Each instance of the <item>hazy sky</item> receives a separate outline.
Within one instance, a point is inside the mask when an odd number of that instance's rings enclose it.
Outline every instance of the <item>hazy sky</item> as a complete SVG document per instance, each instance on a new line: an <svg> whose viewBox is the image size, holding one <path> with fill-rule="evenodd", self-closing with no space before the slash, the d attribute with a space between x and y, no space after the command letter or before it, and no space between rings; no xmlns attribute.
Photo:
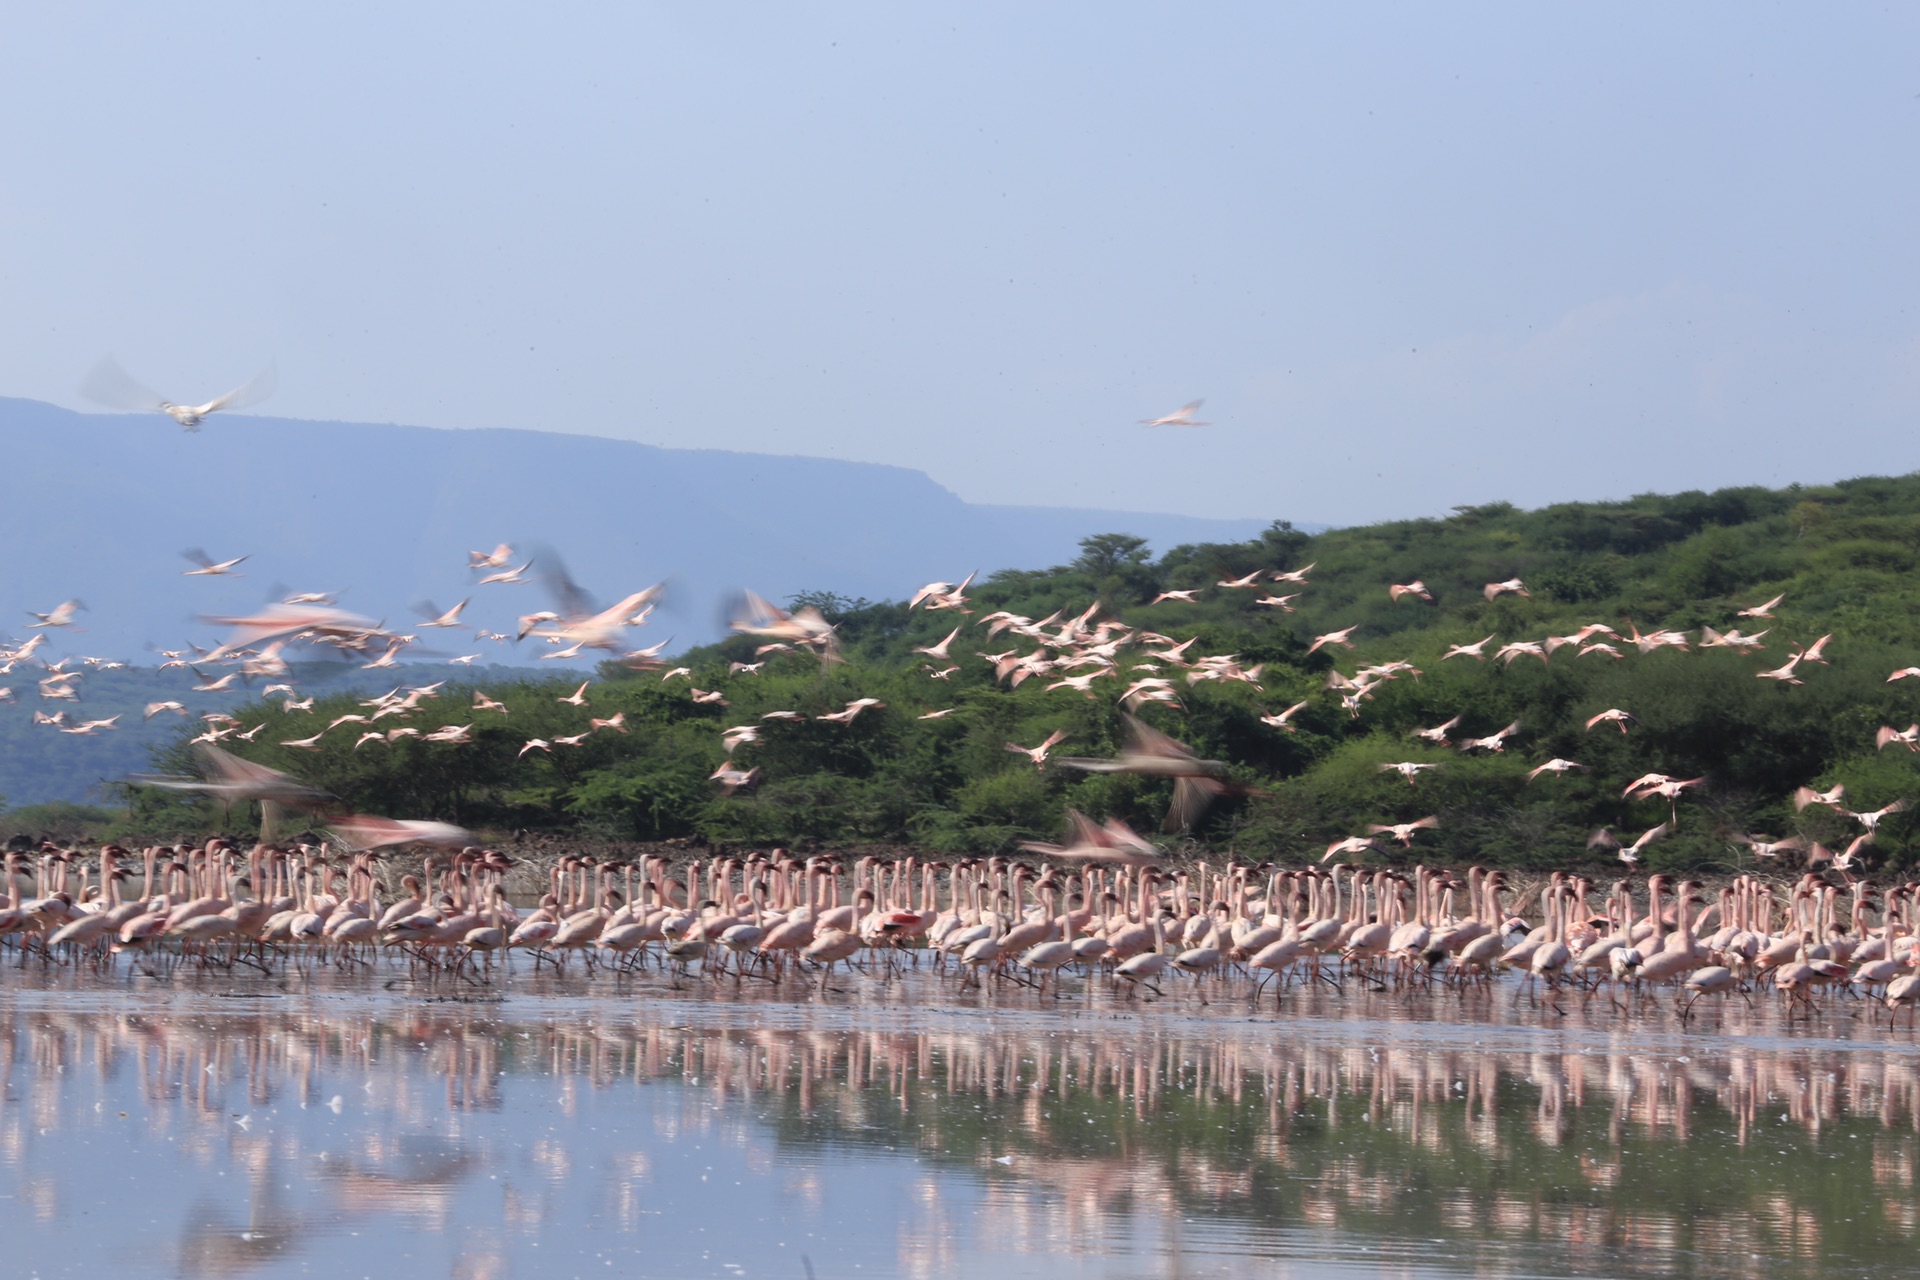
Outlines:
<svg viewBox="0 0 1920 1280"><path fill-rule="evenodd" d="M211 396L277 360L280 390L260 411L288 416L579 431L674 445L822 455L919 467L968 499L1354 522L1501 498L1522 502L1915 470L1920 402L1920 11L1908 6L1435 6L1127 5L1037 5L6 5L0 20L0 392L77 406L81 377L106 352L174 399ZM1204 394L1209 429L1155 432L1134 424Z"/></svg>

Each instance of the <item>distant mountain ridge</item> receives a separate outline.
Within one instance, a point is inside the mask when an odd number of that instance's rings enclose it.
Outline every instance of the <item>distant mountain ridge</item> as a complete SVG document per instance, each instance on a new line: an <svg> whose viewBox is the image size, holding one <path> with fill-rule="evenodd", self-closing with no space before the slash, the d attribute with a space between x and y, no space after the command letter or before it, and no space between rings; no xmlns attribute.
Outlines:
<svg viewBox="0 0 1920 1280"><path fill-rule="evenodd" d="M664 578L674 589L651 627L633 632L637 645L675 637L674 649L718 635L723 596L743 586L778 601L805 589L876 599L902 598L926 580L1070 562L1082 537L1103 531L1137 534L1161 550L1184 542L1245 540L1266 521L969 504L917 470L855 462L658 447L597 437L502 429L459 430L218 415L196 435L156 415L83 414L35 401L0 398L0 454L14 511L0 526L0 635L24 636L27 614L79 597L89 608L50 650L134 659L149 647L217 637L196 615L245 609L282 590L342 590L341 605L405 629L418 624L408 606L427 599L444 608L473 595L468 621L506 631L515 615L552 606L534 585L474 587L464 553L508 541L525 553L537 544L555 547L581 585L609 600ZM203 548L216 559L248 555L239 578L182 578L184 549ZM427 633L422 640L475 649L465 632ZM538 654L507 655L489 645L488 659L530 661Z"/></svg>

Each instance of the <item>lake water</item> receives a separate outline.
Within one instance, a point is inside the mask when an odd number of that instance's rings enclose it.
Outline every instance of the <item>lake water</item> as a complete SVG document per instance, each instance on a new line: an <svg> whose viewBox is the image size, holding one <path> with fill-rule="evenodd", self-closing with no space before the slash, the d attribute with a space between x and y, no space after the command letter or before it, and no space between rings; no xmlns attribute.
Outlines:
<svg viewBox="0 0 1920 1280"><path fill-rule="evenodd" d="M501 998L468 984L411 985L402 972L283 978L177 975L171 982L9 965L0 975L0 1241L8 1276L530 1276L979 1277L1881 1276L1917 1273L1915 1163L1920 1154L1920 1049L1913 1034L1837 1000L1790 1027L1771 998L1704 1013L1684 1029L1665 1008L1567 999L1564 1017L1501 988L1491 995L1296 990L1281 1003L1175 995L1148 1005L1069 978L1066 1001L1019 989L966 994L929 975L845 979L842 992L748 984L516 976Z"/></svg>

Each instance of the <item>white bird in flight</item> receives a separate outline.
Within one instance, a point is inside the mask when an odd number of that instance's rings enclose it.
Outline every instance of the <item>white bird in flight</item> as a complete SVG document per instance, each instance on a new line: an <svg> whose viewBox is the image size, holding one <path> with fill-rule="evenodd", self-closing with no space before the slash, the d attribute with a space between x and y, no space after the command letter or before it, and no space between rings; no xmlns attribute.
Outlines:
<svg viewBox="0 0 1920 1280"><path fill-rule="evenodd" d="M197 548L191 548L181 553L185 557L201 567L181 572L183 576L244 576L232 572L236 566L248 559L245 555L225 561L215 562L203 551Z"/></svg>
<svg viewBox="0 0 1920 1280"><path fill-rule="evenodd" d="M1195 416L1205 401L1202 398L1186 404L1174 412L1154 419L1142 420L1140 424L1151 427L1170 426L1199 427L1212 424L1197 420Z"/></svg>
<svg viewBox="0 0 1920 1280"><path fill-rule="evenodd" d="M275 370L271 365L253 380L202 404L182 405L165 400L132 378L111 356L97 366L82 385L82 394L108 407L132 411L155 411L166 414L187 431L197 432L205 418L218 411L239 409L264 399L272 393L275 385Z"/></svg>

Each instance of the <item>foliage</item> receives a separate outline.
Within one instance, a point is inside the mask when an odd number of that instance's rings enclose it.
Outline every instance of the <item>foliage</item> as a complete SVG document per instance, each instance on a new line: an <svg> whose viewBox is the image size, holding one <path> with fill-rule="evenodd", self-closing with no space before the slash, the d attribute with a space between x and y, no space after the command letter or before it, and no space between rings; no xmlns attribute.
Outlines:
<svg viewBox="0 0 1920 1280"><path fill-rule="evenodd" d="M510 713L471 712L471 689L450 686L401 723L424 730L471 721L480 726L468 746L404 740L359 746L344 728L307 754L276 745L318 727L255 705L241 721L277 720L244 754L329 787L357 809L466 824L759 844L894 841L960 853L1008 850L1023 839L1059 837L1066 806L1153 831L1168 808L1167 781L1035 766L1010 750L1065 730L1064 755L1111 756L1124 739L1115 697L1144 663L1180 683L1181 707L1149 707L1144 718L1226 766L1245 793L1217 804L1193 837L1244 856L1306 858L1366 825L1438 815L1441 825L1399 856L1554 867L1586 859L1586 836L1603 825L1629 839L1671 816L1668 802L1625 800L1623 785L1648 771L1706 780L1677 804L1678 829L1646 851L1647 866L1723 866L1745 858L1730 833L1846 840L1850 822L1827 808L1794 809L1794 787L1845 782L1857 808L1920 794L1912 753L1874 748L1875 729L1920 721L1920 680L1887 683L1888 672L1920 663L1912 619L1919 615L1920 476L1781 490L1741 488L1522 510L1504 502L1310 537L1281 521L1248 543L1181 545L1153 562L1138 539L1117 533L1086 538L1076 561L1047 571L999 572L969 585L968 614L814 593L801 597L839 628L843 665L740 636L681 655L691 679L605 663L583 709L558 701L567 683L526 677L482 682ZM979 625L994 612L1069 619L1097 603L1104 615L1261 669L1257 683L1194 681L1130 646L1090 699L1048 675L998 682L989 654L1031 654L1036 639ZM1718 649L1578 656L1578 645L1504 665L1442 656L1452 644L1565 636L1592 621L1620 629L1764 630L1764 654ZM1324 687L1330 671L1405 659L1424 672L1383 684L1350 716ZM1461 735L1483 735L1517 719L1523 729L1502 755L1469 756L1410 736L1459 713ZM1290 613L1217 582L1314 566ZM720 731L744 724L760 732L731 761L759 768L758 785L726 796L706 777L726 760ZM1803 664L1800 687L1754 678L1827 632L1829 665ZM1911 813L1885 821L1873 857L1909 862L1915 827ZM620 712L630 733L592 732L579 746L521 753L527 739L571 736ZM1441 763L1414 786L1378 766L1409 759ZM1349 626L1357 649L1307 652L1314 636ZM1592 770L1527 780L1528 769L1558 755ZM818 719L861 696L881 700L844 725ZM1633 713L1628 733L1583 722L1611 706ZM1533 593L1485 599L1482 587L1519 575ZM1773 620L1737 619L1738 610L1785 593ZM1436 598L1390 600L1386 586L1418 579ZM1287 733L1259 718L1304 700ZM325 719L360 709L338 694L315 709ZM1198 602L1148 603L1162 591L1199 588ZM694 703L690 688L723 692L730 706ZM934 648L959 624L946 661L911 650Z"/></svg>

